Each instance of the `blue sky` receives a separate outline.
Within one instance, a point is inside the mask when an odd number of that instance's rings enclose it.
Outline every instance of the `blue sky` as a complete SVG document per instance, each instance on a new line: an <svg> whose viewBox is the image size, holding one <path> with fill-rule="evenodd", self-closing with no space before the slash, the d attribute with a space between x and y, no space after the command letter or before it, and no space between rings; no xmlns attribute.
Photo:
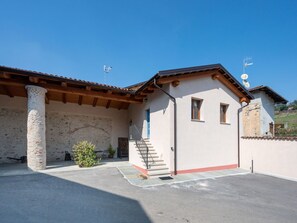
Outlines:
<svg viewBox="0 0 297 223"><path fill-rule="evenodd" d="M93 81L119 86L125 86L146 80L160 70L219 63L224 66L239 80L242 73L242 60L246 57L252 57L254 64L247 69L252 87L263 84L271 87L290 101L297 98L297 1L256 1L198 0L194 1L154 0L146 1L140 0L79 1L75 0L27 1L0 0L0 25L1 29L0 42L0 64L8 66L33 70ZM113 69L106 79L104 79L103 64L111 65Z"/></svg>

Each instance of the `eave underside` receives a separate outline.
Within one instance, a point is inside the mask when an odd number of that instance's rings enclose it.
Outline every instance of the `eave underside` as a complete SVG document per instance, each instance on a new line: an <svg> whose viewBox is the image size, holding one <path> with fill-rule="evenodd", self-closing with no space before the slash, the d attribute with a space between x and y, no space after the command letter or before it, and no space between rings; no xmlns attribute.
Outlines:
<svg viewBox="0 0 297 223"><path fill-rule="evenodd" d="M25 88L26 85L35 85L47 89L45 101L48 105L52 101L58 101L64 103L75 103L81 105L101 106L106 108L127 109L131 103L142 103L142 97L136 97L132 92L128 91L96 86L91 85L77 81L65 80L66 79L61 80L58 78L51 78L35 75L34 76L22 73L6 72L0 71L0 95L6 95L10 97L27 97L27 92Z"/></svg>

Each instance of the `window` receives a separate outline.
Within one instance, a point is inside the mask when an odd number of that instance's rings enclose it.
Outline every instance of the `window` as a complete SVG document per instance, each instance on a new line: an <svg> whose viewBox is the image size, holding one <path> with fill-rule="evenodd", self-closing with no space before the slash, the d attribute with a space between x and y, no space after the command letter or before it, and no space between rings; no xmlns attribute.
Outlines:
<svg viewBox="0 0 297 223"><path fill-rule="evenodd" d="M202 101L204 100L200 99L196 99L192 98L192 103L191 108L192 110L191 115L191 119L194 120L201 120L201 109Z"/></svg>
<svg viewBox="0 0 297 223"><path fill-rule="evenodd" d="M220 122L223 123L227 123L227 114L228 106L230 105L224 104L220 104Z"/></svg>

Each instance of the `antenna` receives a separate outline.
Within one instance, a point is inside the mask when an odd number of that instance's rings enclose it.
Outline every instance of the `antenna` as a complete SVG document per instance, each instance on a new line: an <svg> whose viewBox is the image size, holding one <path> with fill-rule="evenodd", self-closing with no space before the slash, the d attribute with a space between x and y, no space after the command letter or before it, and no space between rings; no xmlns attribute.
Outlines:
<svg viewBox="0 0 297 223"><path fill-rule="evenodd" d="M111 66L105 65L103 66L104 76L104 84L106 84L107 80L107 75L110 71L111 73L112 67Z"/></svg>
<svg viewBox="0 0 297 223"><path fill-rule="evenodd" d="M243 74L241 76L242 82L245 87L246 88L250 88L250 84L247 79L248 79L249 75L248 77L248 74L246 74L246 68L249 66L253 65L252 59L251 57L247 57L243 59Z"/></svg>
<svg viewBox="0 0 297 223"><path fill-rule="evenodd" d="M103 66L103 70L105 73L109 73L112 69L112 67L107 65L105 65Z"/></svg>
<svg viewBox="0 0 297 223"><path fill-rule="evenodd" d="M247 67L253 65L252 58L250 57L245 57L243 60L243 73L245 73L246 66Z"/></svg>

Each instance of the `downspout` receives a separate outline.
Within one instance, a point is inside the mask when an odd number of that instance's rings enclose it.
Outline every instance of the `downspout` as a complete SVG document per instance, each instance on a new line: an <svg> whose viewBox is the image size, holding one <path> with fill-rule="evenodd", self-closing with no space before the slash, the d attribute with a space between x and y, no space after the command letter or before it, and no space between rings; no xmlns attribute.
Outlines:
<svg viewBox="0 0 297 223"><path fill-rule="evenodd" d="M154 81L154 86L156 87L164 93L173 101L174 107L174 149L173 147L174 155L174 175L177 175L177 110L176 101L175 97L174 97L167 92L162 89L161 87L157 85L156 80L155 78Z"/></svg>
<svg viewBox="0 0 297 223"><path fill-rule="evenodd" d="M243 109L249 105L249 103L247 103L247 104L239 108L237 113L238 123L238 167L240 167L240 121L241 123L240 117L240 113Z"/></svg>

